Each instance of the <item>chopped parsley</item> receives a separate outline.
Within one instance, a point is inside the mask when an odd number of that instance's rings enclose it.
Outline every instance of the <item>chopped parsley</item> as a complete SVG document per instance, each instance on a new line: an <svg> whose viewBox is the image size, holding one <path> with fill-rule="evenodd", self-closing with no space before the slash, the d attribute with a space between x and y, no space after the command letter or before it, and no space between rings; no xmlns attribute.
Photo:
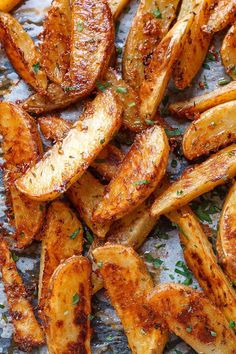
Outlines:
<svg viewBox="0 0 236 354"><path fill-rule="evenodd" d="M105 139L101 139L100 142L100 144L103 144L105 141Z"/></svg>
<svg viewBox="0 0 236 354"><path fill-rule="evenodd" d="M177 128L172 130L166 129L165 130L165 131L168 137L172 137L181 135L182 133L179 128Z"/></svg>
<svg viewBox="0 0 236 354"><path fill-rule="evenodd" d="M84 27L83 28L83 24L82 21L79 21L77 25L77 28L79 32L82 32Z"/></svg>
<svg viewBox="0 0 236 354"><path fill-rule="evenodd" d="M91 321L93 320L95 316L91 314L88 315L88 320Z"/></svg>
<svg viewBox="0 0 236 354"><path fill-rule="evenodd" d="M103 262L97 262L97 264L98 268L102 268L103 266Z"/></svg>
<svg viewBox="0 0 236 354"><path fill-rule="evenodd" d="M211 336L216 337L217 335L217 333L213 331L210 332Z"/></svg>
<svg viewBox="0 0 236 354"><path fill-rule="evenodd" d="M80 226L79 228L74 231L69 237L69 238L73 240L76 239L76 238L79 234L81 230Z"/></svg>
<svg viewBox="0 0 236 354"><path fill-rule="evenodd" d="M228 84L232 81L231 80L230 78L222 78L218 80L218 85L223 86Z"/></svg>
<svg viewBox="0 0 236 354"><path fill-rule="evenodd" d="M192 326L188 326L186 329L186 332L191 333L192 331Z"/></svg>
<svg viewBox="0 0 236 354"><path fill-rule="evenodd" d="M110 83L108 82L102 83L98 81L96 82L96 86L100 91L104 92L109 86L110 88Z"/></svg>
<svg viewBox="0 0 236 354"><path fill-rule="evenodd" d="M130 108L136 106L136 102L131 102L128 104L128 108L129 106Z"/></svg>
<svg viewBox="0 0 236 354"><path fill-rule="evenodd" d="M87 230L85 230L85 236L89 244L92 244L94 239L93 235Z"/></svg>
<svg viewBox="0 0 236 354"><path fill-rule="evenodd" d="M234 320L230 320L229 323L229 328L234 329L235 327L235 321Z"/></svg>
<svg viewBox="0 0 236 354"><path fill-rule="evenodd" d="M161 19L162 17L162 16L161 12L159 8L157 8L153 10L152 13L155 17Z"/></svg>
<svg viewBox="0 0 236 354"><path fill-rule="evenodd" d="M176 273L185 277L185 279L182 283L182 284L187 285L191 285L193 281L192 274L189 270L188 268L183 261L178 261L175 266L176 266L175 270L175 274Z"/></svg>
<svg viewBox="0 0 236 354"><path fill-rule="evenodd" d="M13 261L16 262L20 259L19 258L13 251L12 254L11 253Z"/></svg>
<svg viewBox="0 0 236 354"><path fill-rule="evenodd" d="M128 91L126 87L120 87L120 86L116 88L116 92L119 93L126 94Z"/></svg>
<svg viewBox="0 0 236 354"><path fill-rule="evenodd" d="M163 263L163 261L162 260L158 258L154 258L150 253L146 253L145 256L145 258L148 263L152 263L154 267L155 268L159 268Z"/></svg>
<svg viewBox="0 0 236 354"><path fill-rule="evenodd" d="M148 180L141 180L133 182L134 187L135 186L138 186L148 184L151 182Z"/></svg>
<svg viewBox="0 0 236 354"><path fill-rule="evenodd" d="M77 305L80 300L80 297L78 293L76 293L73 295L72 302L72 303L74 306Z"/></svg>
<svg viewBox="0 0 236 354"><path fill-rule="evenodd" d="M147 119L145 121L147 125L154 125L155 123L155 121Z"/></svg>
<svg viewBox="0 0 236 354"><path fill-rule="evenodd" d="M177 196L180 196L184 193L183 190L177 190Z"/></svg>
<svg viewBox="0 0 236 354"><path fill-rule="evenodd" d="M40 68L40 63L38 62L32 65L33 70L35 73L36 74L39 72Z"/></svg>
<svg viewBox="0 0 236 354"><path fill-rule="evenodd" d="M0 304L0 309L4 309L6 307L2 304Z"/></svg>
<svg viewBox="0 0 236 354"><path fill-rule="evenodd" d="M171 166L172 168L176 168L177 166L177 160L173 159L171 162Z"/></svg>

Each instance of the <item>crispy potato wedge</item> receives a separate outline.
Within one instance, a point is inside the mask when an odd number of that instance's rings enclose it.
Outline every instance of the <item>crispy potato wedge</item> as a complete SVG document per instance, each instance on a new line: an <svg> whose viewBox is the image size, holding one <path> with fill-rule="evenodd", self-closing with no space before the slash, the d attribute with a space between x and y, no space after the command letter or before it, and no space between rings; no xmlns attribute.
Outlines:
<svg viewBox="0 0 236 354"><path fill-rule="evenodd" d="M103 0L96 2L92 0L74 0L72 4L72 22L71 43L70 66L67 79L64 80L63 86L72 92L79 93L80 97L83 97L89 94L95 87L97 82L107 70L112 52L114 47L114 39L115 35L113 18L107 1Z"/></svg>
<svg viewBox="0 0 236 354"><path fill-rule="evenodd" d="M184 89L189 86L201 67L204 61L212 38L211 34L206 33L202 31L202 26L206 25L209 18L211 7L214 3L215 0L198 0L194 8L194 11L196 14L192 23L185 42L182 48L182 51L179 57L173 72L173 77L175 85L178 89ZM191 62L191 65L188 64Z"/></svg>
<svg viewBox="0 0 236 354"><path fill-rule="evenodd" d="M229 84L215 90L204 95L198 96L186 101L178 102L171 104L169 107L170 112L174 115L180 116L181 117L185 117L189 119L194 119L199 118L199 114L211 108L216 106L236 99L236 82L232 81L234 82L229 83Z"/></svg>
<svg viewBox="0 0 236 354"><path fill-rule="evenodd" d="M129 213L141 204L154 190L157 187L165 173L169 154L169 147L168 140L164 131L162 128L156 125L148 129L136 137L135 142L125 157L116 174L110 183L107 192L95 211L93 217L94 221L101 223L109 221L114 221Z"/></svg>
<svg viewBox="0 0 236 354"><path fill-rule="evenodd" d="M65 75L69 68L70 62L70 49L71 19L71 15L70 0L53 0L52 4L50 8L46 19L44 22L44 30L42 36L42 43L40 47L42 60L41 61L43 67L48 77L51 81L60 85L63 81Z"/></svg>
<svg viewBox="0 0 236 354"><path fill-rule="evenodd" d="M224 29L225 28L229 25L234 23L236 16L236 1L234 0L219 0L218 3L211 14L207 24L207 26L205 26L204 30L208 32L217 32Z"/></svg>
<svg viewBox="0 0 236 354"><path fill-rule="evenodd" d="M231 280L236 283L236 231L235 215L236 209L236 184L234 181L234 185L231 188L228 194L224 204L220 220L218 232L217 243L217 249L219 258L224 270Z"/></svg>
<svg viewBox="0 0 236 354"><path fill-rule="evenodd" d="M93 251L93 255L97 263L101 264L100 271L113 306L121 320L123 326L128 339L129 345L133 353L141 354L156 353L162 353L167 340L167 332L161 325L158 317L154 316L147 305L146 300L147 295L153 288L153 282L141 258L134 252L132 248L125 247L121 245L110 245L108 244L103 247L99 247Z"/></svg>
<svg viewBox="0 0 236 354"><path fill-rule="evenodd" d="M46 223L44 228L42 244L40 267L40 276L38 290L38 295L41 310L42 310L47 296L49 283L51 276L59 264L74 255L79 255L82 253L83 243L83 228L75 213L64 203L60 201L54 201L50 206L47 213Z"/></svg>
<svg viewBox="0 0 236 354"><path fill-rule="evenodd" d="M90 282L91 270L91 266L89 262L85 257L79 256L75 256L70 258L60 265L54 272L50 282L49 293L45 307L45 329L47 340L48 349L51 354L66 353L91 353L90 344L91 333L89 316L91 313L91 286Z"/></svg>
<svg viewBox="0 0 236 354"><path fill-rule="evenodd" d="M165 320L170 330L180 337L198 353L215 353L219 354L226 353L235 353L236 343L236 337L222 313L205 297L203 293L192 289L192 288L178 284L162 284L164 285L157 286L149 296L149 302L155 312Z"/></svg>
<svg viewBox="0 0 236 354"><path fill-rule="evenodd" d="M236 141L236 101L231 101L217 106L210 109L202 114L201 114L200 118L192 122L184 133L183 140L182 144L185 157L191 160L200 156L208 154L212 151L216 151L220 147L224 146Z"/></svg>
<svg viewBox="0 0 236 354"><path fill-rule="evenodd" d="M161 215L176 209L180 208L199 196L210 191L219 185L225 183L226 180L232 178L236 175L236 144L234 144L213 155L202 163L186 170L182 175L179 180L175 182L161 195L155 201L151 209L151 215L156 216Z"/></svg>
<svg viewBox="0 0 236 354"><path fill-rule="evenodd" d="M162 100L173 70L173 66L177 59L185 42L185 40L190 29L194 18L194 14L189 14L188 16L176 23L163 39L154 52L150 63L147 69L145 79L141 85L140 90L140 97L141 101L140 110L140 115L143 120L153 118Z"/></svg>
<svg viewBox="0 0 236 354"><path fill-rule="evenodd" d="M0 11L9 12L21 2L21 0L1 0L0 9Z"/></svg>
<svg viewBox="0 0 236 354"><path fill-rule="evenodd" d="M221 58L227 74L231 76L235 81L236 79L236 73L235 69L236 63L236 25L233 25L228 32L225 37L222 44L221 51Z"/></svg>
<svg viewBox="0 0 236 354"><path fill-rule="evenodd" d="M1 12L0 15L0 39L5 49L6 53L8 57L15 69L22 78L38 92L45 93L47 86L47 78L45 73L40 67L40 61L41 57L35 46L33 41L25 31L17 20L9 14Z"/></svg>
<svg viewBox="0 0 236 354"><path fill-rule="evenodd" d="M132 23L130 31L126 42L123 59L123 75L126 82L137 91L139 89L145 77L145 68L150 62L154 50L161 40L167 33L171 24L176 16L176 11L179 1L180 0L170 0L172 1L164 0L157 1L151 0L141 0L137 13Z"/></svg>
<svg viewBox="0 0 236 354"><path fill-rule="evenodd" d="M5 161L4 168L4 182L7 193L7 198L13 213L13 224L16 229L15 235L17 248L24 248L32 242L36 234L39 232L43 222L45 211L44 205L29 199L20 193L14 186L14 181L23 174L26 168L32 164L37 162L42 153L42 143L39 136L35 122L28 114L12 103L2 102L0 105L0 132L3 137L2 147Z"/></svg>
<svg viewBox="0 0 236 354"><path fill-rule="evenodd" d="M7 297L10 312L14 329L14 340L22 351L31 352L32 348L44 344L44 335L42 330L34 315L33 309L27 298L27 294L20 276L17 270L16 265L12 258L11 254L5 241L0 237L0 267L2 274L2 279Z"/></svg>
<svg viewBox="0 0 236 354"><path fill-rule="evenodd" d="M121 116L122 110L110 90L100 94L88 105L87 109L83 114L80 120L76 123L63 140L56 143L44 156L37 164L29 169L24 176L20 178L16 181L16 185L19 190L31 198L37 200L50 200L54 199L69 188L74 183L78 180L92 161L107 144L111 139L114 133L119 129L121 122Z"/></svg>
<svg viewBox="0 0 236 354"><path fill-rule="evenodd" d="M208 239L195 215L189 207L185 207L166 215L170 220L178 225L180 239L183 249L184 257L190 270L191 270L209 299L217 306L229 321L236 321L236 293L230 284L227 278L218 264L216 257L213 251L212 246Z"/></svg>
<svg viewBox="0 0 236 354"><path fill-rule="evenodd" d="M107 1L112 13L114 19L116 20L118 18L122 11L126 6L128 4L130 0L109 0Z"/></svg>

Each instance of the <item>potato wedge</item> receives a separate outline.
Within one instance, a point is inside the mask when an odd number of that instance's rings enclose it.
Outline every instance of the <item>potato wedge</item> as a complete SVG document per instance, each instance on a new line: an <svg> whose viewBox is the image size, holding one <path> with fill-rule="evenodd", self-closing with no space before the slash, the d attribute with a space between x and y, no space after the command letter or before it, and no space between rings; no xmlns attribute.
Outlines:
<svg viewBox="0 0 236 354"><path fill-rule="evenodd" d="M40 268L40 276L38 290L38 296L41 310L42 310L47 296L49 283L51 276L59 264L74 255L79 255L82 253L83 245L83 228L75 213L64 203L60 201L54 201L50 206L47 213L46 223L44 228L41 253Z"/></svg>
<svg viewBox="0 0 236 354"><path fill-rule="evenodd" d="M226 317L228 321L236 321L236 293L218 264L216 257L213 251L212 246L208 239L195 215L189 207L185 207L166 215L170 220L178 225L180 239L183 249L184 257L188 266L193 273L199 284L206 294L210 301L216 305Z"/></svg>
<svg viewBox="0 0 236 354"><path fill-rule="evenodd" d="M44 30L42 36L42 43L40 47L42 57L41 62L42 66L46 73L48 77L51 81L60 85L63 81L65 75L68 70L70 62L70 45L71 23L71 15L70 0L53 0L52 4L50 8L46 19L44 22Z"/></svg>
<svg viewBox="0 0 236 354"><path fill-rule="evenodd" d="M156 353L162 353L167 340L167 333L160 323L159 318L153 315L146 303L146 297L153 287L153 282L141 258L130 248L119 245L110 245L108 244L103 247L99 247L93 251L93 255L97 263L101 264L100 271L113 306L121 320L123 326L128 339L129 345L133 353L141 354Z"/></svg>
<svg viewBox="0 0 236 354"><path fill-rule="evenodd" d="M8 303L14 329L14 340L21 350L31 352L32 348L44 344L44 335L42 330L34 315L33 309L27 298L27 294L20 276L17 270L16 265L12 258L11 254L5 241L0 237L0 267L2 275L2 279L7 297Z"/></svg>
<svg viewBox="0 0 236 354"><path fill-rule="evenodd" d="M236 257L235 259L236 251L236 226L235 222L236 202L236 184L234 181L234 185L231 188L228 194L224 204L220 220L217 241L217 250L220 262L222 265L226 273L233 282L236 283Z"/></svg>
<svg viewBox="0 0 236 354"><path fill-rule="evenodd" d="M21 2L21 0L1 0L0 9L0 11L9 12Z"/></svg>
<svg viewBox="0 0 236 354"><path fill-rule="evenodd" d="M221 51L221 58L227 74L231 76L235 81L236 79L236 69L235 71L236 63L236 25L233 25L228 32L225 37L222 44Z"/></svg>
<svg viewBox="0 0 236 354"><path fill-rule="evenodd" d="M185 205L202 194L206 193L213 189L217 186L225 183L227 179L233 178L236 174L236 144L234 144L213 155L204 162L188 169L183 173L179 180L175 182L161 195L155 201L151 209L151 215L156 216L166 213L179 208Z"/></svg>
<svg viewBox="0 0 236 354"><path fill-rule="evenodd" d="M229 25L234 23L236 16L236 1L234 0L219 0L218 3L211 14L209 19L207 25L204 30L208 32L217 32L222 30L228 26Z"/></svg>
<svg viewBox="0 0 236 354"><path fill-rule="evenodd" d="M97 96L93 102L91 102L87 109L80 119L69 132L65 138L54 145L37 164L29 169L24 176L18 179L16 183L18 190L35 200L50 200L54 199L69 188L74 183L78 180L86 169L112 137L115 132L119 129L121 122L121 115L122 111L115 98L109 90Z"/></svg>
<svg viewBox="0 0 236 354"><path fill-rule="evenodd" d="M16 229L15 236L17 248L24 248L32 242L36 234L39 232L43 222L45 211L44 204L29 199L23 195L15 188L14 183L16 179L22 175L26 168L32 164L37 162L42 153L42 143L39 136L35 122L28 114L12 103L2 102L0 105L0 132L3 137L2 147L5 161L4 166L4 183L7 193L7 198L13 213L13 225Z"/></svg>
<svg viewBox="0 0 236 354"><path fill-rule="evenodd" d="M17 20L9 14L1 12L0 15L0 39L5 49L7 55L13 66L20 76L30 85L38 92L45 93L47 86L47 78L45 73L40 67L40 61L41 57L35 46L33 41L25 31Z"/></svg>
<svg viewBox="0 0 236 354"><path fill-rule="evenodd" d="M201 114L200 118L192 122L184 133L183 140L182 144L185 157L191 160L203 155L209 154L210 152L215 151L221 147L229 144L236 141L236 101L232 101L217 106L210 109L202 114Z"/></svg>
<svg viewBox="0 0 236 354"><path fill-rule="evenodd" d="M170 0L172 1L164 0L157 1L151 0L141 0L137 13L132 23L131 28L126 43L123 58L123 75L126 82L137 91L139 89L145 77L145 68L150 62L154 49L160 42L167 33L171 24L176 16L176 11L179 1L180 0Z"/></svg>
<svg viewBox="0 0 236 354"><path fill-rule="evenodd" d="M107 1L112 13L114 19L116 20L118 18L122 11L129 2L131 0L109 0Z"/></svg>
<svg viewBox="0 0 236 354"><path fill-rule="evenodd" d="M107 1L103 0L95 2L92 0L74 0L72 4L72 22L71 43L70 66L68 73L68 76L63 83L63 87L73 93L78 93L82 97L88 95L95 87L97 82L107 70L112 52L114 47L114 39L115 35L113 18L109 7Z"/></svg>
<svg viewBox="0 0 236 354"><path fill-rule="evenodd" d="M224 86L204 95L198 96L186 101L178 102L171 104L169 107L170 112L174 115L180 116L181 117L185 117L189 119L194 119L199 118L199 114L211 108L216 106L236 99L236 82L232 82Z"/></svg>
<svg viewBox="0 0 236 354"><path fill-rule="evenodd" d="M157 187L165 173L169 152L169 147L168 140L164 131L162 128L156 125L148 129L136 137L135 141L119 168L115 176L109 184L107 192L95 211L93 216L93 220L101 223L109 221L114 221L129 213L141 204L154 190Z"/></svg>
<svg viewBox="0 0 236 354"><path fill-rule="evenodd" d="M149 302L155 312L165 320L170 330L180 337L198 353L215 353L219 354L226 353L235 353L236 343L236 337L222 313L205 297L203 293L192 289L192 288L178 284L162 284L164 285L157 286L149 296Z"/></svg>
<svg viewBox="0 0 236 354"><path fill-rule="evenodd" d="M51 116L47 117L41 117L37 120L39 124L40 129L44 137L48 140L55 142L64 138L69 131L73 125L73 122L64 119L56 116Z"/></svg>
<svg viewBox="0 0 236 354"><path fill-rule="evenodd" d="M141 98L140 114L142 119L152 119L154 116L162 100L173 70L173 66L177 59L185 42L185 40L190 29L194 18L194 14L189 14L187 17L177 22L162 40L154 52L150 63L147 69L145 79L141 85L140 90L140 100Z"/></svg>
<svg viewBox="0 0 236 354"><path fill-rule="evenodd" d="M60 265L54 272L50 282L49 294L45 307L45 330L47 339L47 343L50 354L67 353L91 353L90 344L91 333L89 316L91 313L91 286L90 282L91 270L91 266L89 262L85 257L79 256L75 256L70 258Z"/></svg>

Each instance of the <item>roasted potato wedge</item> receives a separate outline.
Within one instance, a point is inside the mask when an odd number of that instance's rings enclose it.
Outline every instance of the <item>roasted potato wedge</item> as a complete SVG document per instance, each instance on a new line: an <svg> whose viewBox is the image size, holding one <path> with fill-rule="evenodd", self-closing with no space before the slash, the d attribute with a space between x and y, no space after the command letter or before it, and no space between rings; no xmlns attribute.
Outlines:
<svg viewBox="0 0 236 354"><path fill-rule="evenodd" d="M132 248L125 247L121 245L110 245L108 244L103 247L99 247L92 252L97 263L101 264L100 271L113 306L121 320L123 326L127 336L129 345L133 353L141 354L156 353L162 353L167 340L167 333L160 323L159 318L155 316L147 305L146 300L147 295L153 288L153 282L141 258L134 252Z"/></svg>
<svg viewBox="0 0 236 354"><path fill-rule="evenodd" d="M227 74L231 76L235 81L236 79L236 69L235 71L236 65L236 25L233 25L228 32L225 37L222 44L221 51L221 57Z"/></svg>
<svg viewBox="0 0 236 354"><path fill-rule="evenodd" d="M75 213L64 203L60 201L54 201L50 206L47 213L46 223L44 228L42 244L40 267L40 277L38 291L38 296L41 310L42 310L47 296L49 283L51 276L59 264L74 255L79 255L82 253L83 241L83 228Z"/></svg>
<svg viewBox="0 0 236 354"><path fill-rule="evenodd" d="M22 1L20 0L1 0L0 9L0 11L9 12Z"/></svg>
<svg viewBox="0 0 236 354"><path fill-rule="evenodd" d="M157 187L165 173L169 154L169 147L168 140L164 131L162 128L156 125L148 129L136 137L135 142L125 157L116 174L110 183L107 192L95 211L93 217L94 221L101 223L109 221L114 221L129 213L141 204L154 190Z"/></svg>
<svg viewBox="0 0 236 354"><path fill-rule="evenodd" d="M70 45L71 23L71 15L70 0L53 0L52 4L50 8L46 19L44 22L44 30L42 36L42 43L40 48L42 57L41 62L42 66L46 73L48 77L51 81L60 85L63 81L65 75L68 70L70 63Z"/></svg>
<svg viewBox="0 0 236 354"><path fill-rule="evenodd" d="M91 270L91 266L89 262L85 257L79 256L75 256L70 258L60 265L54 272L50 282L49 293L45 307L44 313L45 317L45 330L47 339L47 343L50 354L67 353L91 353L90 344L91 333L89 316L91 313L91 286L90 282Z"/></svg>
<svg viewBox="0 0 236 354"><path fill-rule="evenodd" d="M210 109L202 114L201 114L200 118L192 122L184 133L182 146L185 157L191 160L200 156L208 154L212 151L216 151L218 148L236 141L236 101L231 101L217 106Z"/></svg>
<svg viewBox="0 0 236 354"><path fill-rule="evenodd" d="M8 303L14 329L14 340L22 351L31 352L32 348L44 344L44 335L42 330L34 315L33 309L27 298L27 294L20 276L17 270L15 262L13 260L10 252L5 241L0 237L0 267L2 275L2 279L7 297Z"/></svg>
<svg viewBox="0 0 236 354"><path fill-rule="evenodd" d="M199 114L211 108L216 106L236 99L236 82L231 82L231 83L213 91L207 94L195 97L189 100L174 103L169 106L169 109L172 114L182 117L185 117L189 119L194 119L199 118Z"/></svg>
<svg viewBox="0 0 236 354"><path fill-rule="evenodd" d="M73 125L73 122L64 119L56 116L52 116L48 117L42 117L37 120L39 124L40 129L44 137L48 140L55 142L64 138L69 131Z"/></svg>
<svg viewBox="0 0 236 354"><path fill-rule="evenodd" d="M203 32L202 27L207 24L209 17L211 8L215 0L198 0L194 8L195 16L188 33L187 38L182 48L182 51L178 58L175 68L173 72L173 77L175 85L178 89L184 89L189 86L201 67L204 61L212 38L211 34Z"/></svg>
<svg viewBox="0 0 236 354"><path fill-rule="evenodd" d="M40 55L35 46L33 41L25 31L17 20L9 14L1 12L0 15L0 39L5 49L6 53L8 57L15 69L22 78L38 92L45 93L47 86L47 78L45 73L40 67L40 63L41 59Z"/></svg>
<svg viewBox="0 0 236 354"><path fill-rule="evenodd" d="M167 33L170 26L176 15L176 11L179 1L180 0L170 0L172 1L164 0L159 1L149 0L141 0L137 13L132 23L130 31L126 42L123 60L123 75L126 82L137 91L139 89L145 77L145 68L149 63L155 48Z"/></svg>
<svg viewBox="0 0 236 354"><path fill-rule="evenodd" d="M194 214L189 207L184 207L167 215L170 220L178 225L180 239L183 249L184 257L190 270L191 270L209 299L217 306L229 321L236 321L236 293L230 284L227 278L218 264L216 257L213 251L212 246L204 232L199 222Z"/></svg>
<svg viewBox="0 0 236 354"><path fill-rule="evenodd" d="M115 35L113 18L109 6L105 0L95 2L92 0L74 0L72 4L72 22L71 43L70 66L68 73L68 77L63 84L64 88L76 93L83 97L89 94L95 87L97 82L107 70L112 52L114 47L114 37Z"/></svg>
<svg viewBox="0 0 236 354"><path fill-rule="evenodd" d="M146 72L145 79L141 85L140 90L140 97L141 101L140 110L141 119L152 119L154 116L162 100L173 70L173 66L177 59L185 42L185 40L190 29L194 18L194 14L189 14L188 16L176 23L163 39L155 50Z"/></svg>
<svg viewBox="0 0 236 354"><path fill-rule="evenodd" d="M234 181L234 185L231 188L228 194L224 204L220 220L218 232L217 243L217 248L219 259L226 273L235 285L236 283L236 231L235 215L236 209L236 184Z"/></svg>
<svg viewBox="0 0 236 354"><path fill-rule="evenodd" d="M217 32L224 29L225 28L229 25L234 23L236 16L236 1L234 0L219 0L212 13L211 14L209 19L207 25L204 30L208 32Z"/></svg>
<svg viewBox="0 0 236 354"><path fill-rule="evenodd" d="M210 191L219 185L225 183L226 180L232 178L236 175L236 144L234 144L213 155L204 162L188 169L183 173L179 180L175 182L161 195L157 198L152 207L151 212L154 217L171 211L180 208L199 196Z"/></svg>
<svg viewBox="0 0 236 354"><path fill-rule="evenodd" d="M37 164L29 169L23 177L19 178L16 182L17 189L34 200L50 200L54 199L69 188L72 184L76 182L86 169L112 137L115 132L119 129L121 122L121 116L122 110L110 90L100 94L88 105L87 109L83 114L81 118L74 126L63 140L56 143L44 156Z"/></svg>
<svg viewBox="0 0 236 354"><path fill-rule="evenodd" d="M157 286L149 296L149 303L155 312L165 320L170 330L180 337L198 353L215 353L219 354L226 353L235 353L236 343L236 337L222 313L205 297L203 293L192 289L189 287L178 284L162 284L164 285Z"/></svg>
<svg viewBox="0 0 236 354"><path fill-rule="evenodd" d="M107 1L112 13L114 19L117 19L121 13L122 11L129 2L131 0L109 0Z"/></svg>
<svg viewBox="0 0 236 354"><path fill-rule="evenodd" d="M12 103L2 102L0 105L0 132L3 137L2 147L5 161L4 166L4 182L7 193L7 199L13 211L13 224L16 229L15 235L17 248L24 248L32 242L36 234L39 232L43 222L45 210L44 205L29 199L20 193L14 186L14 181L23 174L26 168L32 164L37 162L42 153L42 145L35 122L28 114Z"/></svg>

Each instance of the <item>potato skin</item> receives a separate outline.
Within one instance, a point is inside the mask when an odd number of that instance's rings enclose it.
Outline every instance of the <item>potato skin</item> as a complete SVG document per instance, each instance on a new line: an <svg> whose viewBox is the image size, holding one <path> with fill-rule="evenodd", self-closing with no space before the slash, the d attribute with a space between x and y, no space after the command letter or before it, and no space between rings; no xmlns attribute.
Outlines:
<svg viewBox="0 0 236 354"><path fill-rule="evenodd" d="M217 151L220 147L228 145L231 143L236 142L236 101L231 101L217 106L212 108L200 115L199 119L196 120L191 123L184 133L182 145L185 157L191 160L201 156L206 155L213 151Z"/></svg>
<svg viewBox="0 0 236 354"><path fill-rule="evenodd" d="M22 78L37 91L41 93L45 93L47 86L47 78L45 73L40 67L41 57L35 46L33 41L25 31L17 20L9 14L0 12L0 41L2 42L8 57L15 69Z"/></svg>
<svg viewBox="0 0 236 354"><path fill-rule="evenodd" d="M49 294L45 308L45 329L47 340L48 349L51 354L71 354L80 353L91 354L90 343L91 333L89 316L91 313L91 286L90 282L91 270L91 266L87 258L80 256L73 256L60 265L55 271L50 281L49 290Z"/></svg>
<svg viewBox="0 0 236 354"><path fill-rule="evenodd" d="M44 334L34 315L33 309L27 298L27 294L20 276L17 270L16 265L12 258L11 254L5 241L0 237L0 269L2 273L2 278L9 306L9 311L12 317L12 321L14 329L14 339L20 350L31 352L33 348L42 345L44 342Z"/></svg>
<svg viewBox="0 0 236 354"><path fill-rule="evenodd" d="M134 252L132 248L125 247L121 245L108 245L94 249L93 254L95 260L101 264L100 271L102 276L112 304L121 320L128 339L129 345L133 353L141 354L162 353L168 337L165 329L161 324L158 317L154 316L147 305L146 300L147 294L153 289L153 281L148 273L144 263L138 255Z"/></svg>
<svg viewBox="0 0 236 354"><path fill-rule="evenodd" d="M192 288L178 284L163 284L156 287L148 297L149 303L153 309L167 324L170 330L180 337L198 353L215 353L219 354L226 353L232 354L236 352L236 337L234 333L229 327L228 322L219 310L205 297L203 293L192 289Z"/></svg>
<svg viewBox="0 0 236 354"><path fill-rule="evenodd" d="M236 144L234 144L213 155L204 162L198 165L186 169L178 181L174 182L163 194L156 199L151 209L151 215L156 216L164 214L181 207L187 204L194 199L203 194L224 183L228 179L233 178L236 174Z"/></svg>
<svg viewBox="0 0 236 354"><path fill-rule="evenodd" d="M169 152L169 147L168 140L162 127L155 125L137 136L133 145L125 157L116 174L108 186L107 192L95 211L93 217L94 221L101 223L109 221L114 221L129 213L141 204L154 190L160 182L165 173Z"/></svg>
<svg viewBox="0 0 236 354"><path fill-rule="evenodd" d="M222 265L226 273L233 282L236 283L236 228L235 224L236 200L236 184L235 181L229 192L227 196L223 207L219 225L217 240L217 250L220 262Z"/></svg>
<svg viewBox="0 0 236 354"><path fill-rule="evenodd" d="M204 31L209 32L217 32L222 30L228 26L229 25L234 23L236 16L236 1L234 0L219 0L216 6L211 14L207 24L204 29Z"/></svg>
<svg viewBox="0 0 236 354"><path fill-rule="evenodd" d="M231 76L235 81L236 77L235 71L236 57L236 25L233 25L229 30L226 35L223 41L221 49L221 58L227 74Z"/></svg>
<svg viewBox="0 0 236 354"><path fill-rule="evenodd" d="M188 266L193 273L199 284L211 302L216 305L229 321L233 320L236 321L236 293L226 276L218 264L217 259L213 251L212 246L204 232L197 218L189 207L187 206L175 211L174 211L166 215L170 220L178 225L180 231L179 234L180 239L183 249L184 257Z"/></svg>

